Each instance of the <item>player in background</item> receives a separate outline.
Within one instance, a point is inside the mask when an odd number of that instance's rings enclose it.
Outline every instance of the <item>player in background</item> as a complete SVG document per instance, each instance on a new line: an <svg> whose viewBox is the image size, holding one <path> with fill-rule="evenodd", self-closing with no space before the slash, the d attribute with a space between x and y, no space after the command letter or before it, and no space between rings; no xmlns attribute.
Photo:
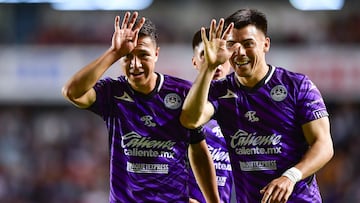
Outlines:
<svg viewBox="0 0 360 203"><path fill-rule="evenodd" d="M156 30L154 24L148 19L142 18L138 19L138 13L126 12L121 25L119 15L115 19L115 29L112 39L112 46L98 58L78 71L64 86L62 90L64 97L78 107L92 111L102 117L107 127L110 138L110 192L109 203L126 202L189 202L189 198L187 182L188 176L186 165L186 153L189 152L190 161L194 166L194 172L208 203L209 202L219 202L219 198L214 167L204 136L196 130L191 131L182 126L179 119L184 99L191 85L190 82L174 77L155 72L155 66L159 53ZM118 60L124 73L116 79L108 78L100 79L104 72Z"/></svg>
<svg viewBox="0 0 360 203"><path fill-rule="evenodd" d="M217 178L217 182L221 203L230 203L232 195L233 180L230 161L224 137L219 126L216 121L216 120L212 119L202 127L204 133L207 144L213 159ZM192 61L194 68L199 69L204 60L204 47L201 36L201 32L199 29L194 35L192 41L193 54ZM205 200L198 185L194 176L192 172L190 171L189 187L190 195L193 203L200 202L205 203ZM212 80L219 80L224 79L226 75L230 73L231 67L229 61L226 61L225 63L218 66ZM209 31L207 28L207 34Z"/></svg>
<svg viewBox="0 0 360 203"><path fill-rule="evenodd" d="M229 152L236 189L236 198L239 203L270 202L305 202L318 203L322 202L320 192L314 174L330 160L334 153L327 110L323 99L318 89L306 75L289 71L283 68L274 66L267 63L265 57L270 48L270 39L267 34L267 20L265 14L253 9L240 9L225 19L221 19L218 23L214 19L211 21L209 38L202 27L202 38L204 43L205 61L202 65L199 73L183 105L183 111L180 119L183 125L189 128L194 128L202 125L212 118L217 120L226 140ZM217 66L229 60L234 71L223 80L212 81Z"/></svg>

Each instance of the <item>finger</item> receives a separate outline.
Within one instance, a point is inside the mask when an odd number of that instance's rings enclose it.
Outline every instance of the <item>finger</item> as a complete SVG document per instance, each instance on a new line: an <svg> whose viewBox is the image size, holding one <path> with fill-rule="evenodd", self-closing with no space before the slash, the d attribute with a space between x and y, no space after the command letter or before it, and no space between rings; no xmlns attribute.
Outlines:
<svg viewBox="0 0 360 203"><path fill-rule="evenodd" d="M145 19L146 18L142 17L135 26L134 31L136 30L140 30L144 23L145 23Z"/></svg>
<svg viewBox="0 0 360 203"><path fill-rule="evenodd" d="M271 199L270 197L271 202L281 202L283 199L283 195L285 192L281 190L276 189L272 192L271 197Z"/></svg>
<svg viewBox="0 0 360 203"><path fill-rule="evenodd" d="M138 38L139 29L138 29L134 31L134 36L132 42L133 40L134 46L137 46L137 42Z"/></svg>
<svg viewBox="0 0 360 203"><path fill-rule="evenodd" d="M217 20L213 19L212 18L209 32L209 40L211 40L215 38L216 36L215 32L216 34L216 21Z"/></svg>
<svg viewBox="0 0 360 203"><path fill-rule="evenodd" d="M121 29L126 29L127 27L127 25L129 20L130 14L130 12L126 12L124 16L123 23L122 21Z"/></svg>
<svg viewBox="0 0 360 203"><path fill-rule="evenodd" d="M206 30L203 26L201 29L201 36L202 40L204 43L204 44L208 43L208 39L206 34Z"/></svg>
<svg viewBox="0 0 360 203"><path fill-rule="evenodd" d="M134 24L135 24L136 20L138 16L138 12L134 12L131 17L130 19L130 23L129 21L127 28L132 29Z"/></svg>
<svg viewBox="0 0 360 203"><path fill-rule="evenodd" d="M146 18L142 17L135 26L134 30L133 41L135 44L136 47L138 36L138 34L145 21L145 19Z"/></svg>
<svg viewBox="0 0 360 203"><path fill-rule="evenodd" d="M221 18L217 27L216 32L216 38L220 38L223 30L224 23L224 19L222 18Z"/></svg>
<svg viewBox="0 0 360 203"><path fill-rule="evenodd" d="M114 22L114 27L115 31L119 30L120 29L119 25L120 17L118 16L116 16Z"/></svg>
<svg viewBox="0 0 360 203"><path fill-rule="evenodd" d="M227 40L229 36L233 29L234 25L234 23L230 23L230 24L223 33L222 37L220 38Z"/></svg>
<svg viewBox="0 0 360 203"><path fill-rule="evenodd" d="M292 190L287 190L283 196L282 201L283 202L287 202L292 192Z"/></svg>
<svg viewBox="0 0 360 203"><path fill-rule="evenodd" d="M268 187L265 189L265 187L262 191L261 189L261 193L263 193L263 197L261 201L263 203L267 203L269 201L272 194L272 188Z"/></svg>

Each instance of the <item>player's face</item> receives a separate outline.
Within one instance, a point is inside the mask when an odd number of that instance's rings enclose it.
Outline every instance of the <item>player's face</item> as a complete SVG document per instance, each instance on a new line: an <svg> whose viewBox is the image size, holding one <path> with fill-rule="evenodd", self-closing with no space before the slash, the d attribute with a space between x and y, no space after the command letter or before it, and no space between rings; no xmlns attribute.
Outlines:
<svg viewBox="0 0 360 203"><path fill-rule="evenodd" d="M227 45L231 46L236 43L240 43L239 47L233 54L230 59L230 62L236 73L239 77L244 77L249 79L256 78L260 76L269 69L268 68L265 59L265 54L269 51L270 43L270 39L264 35L264 33L259 30L253 25L249 25L245 27L240 29L234 28L227 41Z"/></svg>
<svg viewBox="0 0 360 203"><path fill-rule="evenodd" d="M146 94L150 92L155 88L157 75L154 73L155 69L155 65L158 59L159 49L156 45L151 39L152 38L145 36L147 37L139 37L137 45L132 52L122 58L121 59L121 63L124 73L128 77L128 81L133 88L138 91Z"/></svg>
<svg viewBox="0 0 360 203"><path fill-rule="evenodd" d="M202 42L201 43L197 45L194 49L194 54L192 60L194 67L198 70L200 69L202 62L203 64L205 60L204 57L204 46ZM215 76L214 74L213 80L218 80L224 78L230 72L231 68L230 62L228 61L227 61L223 64L218 66L216 69Z"/></svg>

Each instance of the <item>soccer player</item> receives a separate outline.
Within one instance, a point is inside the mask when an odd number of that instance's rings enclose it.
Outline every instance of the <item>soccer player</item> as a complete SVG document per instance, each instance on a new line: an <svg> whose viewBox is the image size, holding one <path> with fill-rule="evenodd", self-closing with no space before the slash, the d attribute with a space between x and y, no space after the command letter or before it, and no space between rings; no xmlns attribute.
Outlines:
<svg viewBox="0 0 360 203"><path fill-rule="evenodd" d="M267 35L267 20L264 14L254 9L240 9L225 19L220 19L217 25L215 18L211 21L209 37L206 37L204 28L202 28L202 38L204 43L205 61L183 105L183 111L180 119L183 125L189 128L199 127L213 117L217 120L226 140L229 152L235 184L237 201L242 203L267 202L306 202L317 203L322 201L316 180L315 173L327 163L333 155L333 147L327 110L322 97L318 89L306 75L289 71L281 67L276 67L267 63L265 57L270 48L270 39ZM235 72L230 74L224 80L212 81L217 66L229 60Z"/></svg>
<svg viewBox="0 0 360 203"><path fill-rule="evenodd" d="M233 181L229 156L227 149L225 140L220 128L216 121L217 120L212 119L207 123L203 126L203 131L205 135L206 141L214 162L216 172L218 189L219 191L220 199L222 203L230 203L231 200ZM201 36L201 32L199 29L194 35L192 41L193 54L192 61L194 67L199 71L200 67L204 60L204 47ZM197 184L194 175L190 172L189 186L190 196L193 202L198 202L205 203L205 200L202 194L200 189ZM229 61L226 61L225 63L218 66L212 80L220 80L224 78L228 73L229 75L231 69ZM207 33L209 31L207 28Z"/></svg>
<svg viewBox="0 0 360 203"><path fill-rule="evenodd" d="M126 12L121 25L119 15L115 19L115 29L112 39L112 46L98 58L78 71L64 86L62 90L64 97L78 107L87 109L101 116L106 124L110 138L110 192L109 203L122 202L189 202L189 195L187 182L188 178L186 159L186 153L189 152L190 161L197 179L208 202L219 202L219 198L214 167L204 136L196 130L191 131L182 126L179 119L184 99L192 83L181 79L155 72L155 66L159 53L156 30L154 24L148 19L142 18L138 19L138 13ZM125 75L120 76L116 79L108 78L100 79L104 72L118 60Z"/></svg>

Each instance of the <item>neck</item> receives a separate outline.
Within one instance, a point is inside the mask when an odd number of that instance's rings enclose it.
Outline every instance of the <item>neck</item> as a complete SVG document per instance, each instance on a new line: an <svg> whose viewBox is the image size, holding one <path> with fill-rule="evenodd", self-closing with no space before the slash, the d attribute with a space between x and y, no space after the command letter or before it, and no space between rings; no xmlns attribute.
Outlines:
<svg viewBox="0 0 360 203"><path fill-rule="evenodd" d="M269 70L269 66L266 64L261 66L260 66L256 68L254 73L248 76L243 76L245 77L238 76L235 72L236 77L240 83L244 86L251 88L258 84L261 80L265 77Z"/></svg>

